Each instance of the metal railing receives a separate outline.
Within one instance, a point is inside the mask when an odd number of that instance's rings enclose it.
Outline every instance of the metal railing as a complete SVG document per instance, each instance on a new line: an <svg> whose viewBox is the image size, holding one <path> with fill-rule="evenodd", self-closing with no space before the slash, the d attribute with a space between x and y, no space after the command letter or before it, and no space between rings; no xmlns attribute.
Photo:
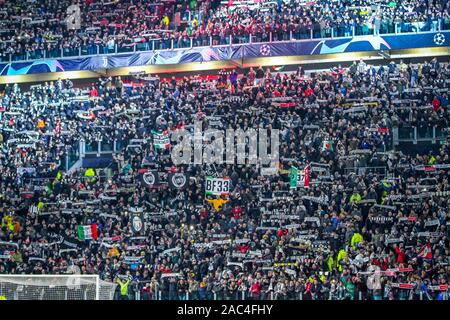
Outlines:
<svg viewBox="0 0 450 320"><path fill-rule="evenodd" d="M330 28L307 28L296 30L289 30L278 32L236 35L219 35L196 37L183 36L177 39L168 37L148 39L140 37L145 41L119 44L114 41L107 43L93 43L71 47L57 45L46 48L10 53L0 54L0 62L23 62L44 59L52 59L75 58L102 55L111 55L160 50L173 50L197 47L218 46L230 46L240 44L263 43L279 42L296 40L327 39L343 38L374 35L392 35L433 32L446 30L450 30L450 21L441 19L427 22L407 22L387 24L382 23L378 29L370 25L346 25Z"/></svg>
<svg viewBox="0 0 450 320"><path fill-rule="evenodd" d="M348 167L344 169L346 174L354 173L357 175L364 175L369 173L378 175L383 177L387 175L387 167L383 166L371 166L373 167L367 166L363 166L365 167Z"/></svg>
<svg viewBox="0 0 450 320"><path fill-rule="evenodd" d="M196 292L175 292L173 293L158 290L149 294L142 294L140 291L132 292L129 298L135 300L179 300L183 301L190 300L263 300L351 300L361 301L368 300L390 300L389 296L380 290L376 291L356 291L352 294L343 290L324 293L318 295L314 293L312 294L300 291L281 293L272 291L268 292L263 292L256 295L252 294L248 291L237 291L230 295L225 295L211 291L202 293ZM435 292L433 297L430 292L421 290L421 291L405 289L398 289L393 298L397 300L436 300L439 294ZM448 300L448 292L442 292L441 300Z"/></svg>
<svg viewBox="0 0 450 320"><path fill-rule="evenodd" d="M117 147L117 143L116 141L110 142L102 140L84 141L83 139L80 143L81 148L80 152L80 156L83 157L87 154L97 154L95 155L99 156L102 154L109 154L117 152L119 150Z"/></svg>
<svg viewBox="0 0 450 320"><path fill-rule="evenodd" d="M393 135L394 145L398 145L402 142L411 142L415 144L419 142L430 142L433 144L445 139L448 134L447 132L447 128L444 128L436 126L430 126L423 126L397 127L393 128Z"/></svg>

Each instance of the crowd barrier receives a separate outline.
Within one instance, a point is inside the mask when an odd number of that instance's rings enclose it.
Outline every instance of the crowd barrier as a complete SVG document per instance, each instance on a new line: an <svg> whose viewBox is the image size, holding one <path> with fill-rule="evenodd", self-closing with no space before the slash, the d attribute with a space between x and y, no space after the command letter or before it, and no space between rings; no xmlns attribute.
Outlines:
<svg viewBox="0 0 450 320"><path fill-rule="evenodd" d="M255 296L248 291L238 291L231 295L226 296L212 292L206 292L201 296L196 292L171 293L167 292L163 293L160 289L153 293L143 294L140 291L132 292L127 296L127 299L134 300L176 300L180 301L197 300L238 300L242 301L247 300L301 300L354 300L358 301L369 300L390 300L387 294L381 291L375 293L372 291L355 291L352 296L346 292L336 292L328 293L319 297L316 294L310 295L303 292L296 292L283 294L272 291L265 293L261 293ZM433 291L402 289L395 294L395 298L399 300L435 300L438 298L431 294ZM448 291L442 293L442 300L448 300ZM120 295L116 294L116 299L121 299Z"/></svg>

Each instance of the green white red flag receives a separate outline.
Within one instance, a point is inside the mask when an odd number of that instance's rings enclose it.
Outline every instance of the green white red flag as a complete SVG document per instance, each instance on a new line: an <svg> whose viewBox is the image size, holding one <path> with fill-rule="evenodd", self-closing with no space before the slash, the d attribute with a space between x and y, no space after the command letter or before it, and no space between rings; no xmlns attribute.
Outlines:
<svg viewBox="0 0 450 320"><path fill-rule="evenodd" d="M81 240L96 240L98 237L97 226L96 224L92 224L90 225L79 225L77 229L78 237Z"/></svg>

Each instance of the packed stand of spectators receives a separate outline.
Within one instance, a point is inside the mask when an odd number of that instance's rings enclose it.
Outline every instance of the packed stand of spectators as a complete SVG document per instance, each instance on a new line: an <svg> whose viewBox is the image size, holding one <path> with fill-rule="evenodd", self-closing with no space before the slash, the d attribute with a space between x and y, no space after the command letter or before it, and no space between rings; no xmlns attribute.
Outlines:
<svg viewBox="0 0 450 320"><path fill-rule="evenodd" d="M244 40L250 34L255 37L254 41L269 41L272 32L272 41L290 40L291 32L294 39L338 37L357 35L382 34L399 32L426 31L436 31L440 27L444 29L450 27L450 7L448 1L435 1L431 3L424 1L404 1L400 2L392 1L337 1L320 0L316 1L278 1L276 6L269 5L256 9L251 6L238 8L230 12L229 6L222 6L214 13L212 21L221 21L220 27L225 35L244 36Z"/></svg>
<svg viewBox="0 0 450 320"><path fill-rule="evenodd" d="M235 70L210 78L196 76L162 79L157 76L141 76L130 81L119 78L101 78L89 88L75 88L69 79L32 86L26 90L17 85L3 87L0 102L0 274L99 274L101 279L119 284L118 299L445 299L448 291L450 246L449 239L450 204L448 174L450 165L448 140L434 150L425 145L421 154L402 153L393 148L393 132L396 127L423 125L449 127L448 98L450 65L434 60L417 65L394 63L379 67L356 61L347 69L337 66L329 71L307 73L301 68L292 73L281 73L259 67L240 74ZM154 132L173 133L183 129L190 131L199 120L204 129L253 128L280 129L279 161L276 172L271 174L254 164L230 165L173 165L170 148L156 148ZM117 146L111 163L105 168L80 168L68 171L62 170L65 156L81 139L88 143L100 140ZM204 194L205 176L230 177L232 184L229 196L215 198ZM310 165L310 186L290 189L290 171L293 166L302 169ZM163 182L172 173L183 173L189 180L184 189ZM150 187L143 177L147 169L159 172L161 182ZM135 222L136 215L146 221L143 230ZM88 238L81 226L92 228Z"/></svg>
<svg viewBox="0 0 450 320"><path fill-rule="evenodd" d="M279 41L291 39L337 37L356 35L383 34L399 32L434 31L442 29L450 29L450 3L445 0L411 0L405 1L381 0L376 2L364 0L346 0L334 1L324 0L310 1L292 0L264 1L252 3L234 1L204 0L182 1L178 0L157 2L149 1L126 0L101 2L92 0L78 1L79 10L72 5L77 3L71 0L55 1L50 0L18 1L0 0L0 60L8 62L10 58L15 61L32 59L124 52L136 50L149 50L225 44L235 43L249 42L251 34L253 42L262 41Z"/></svg>
<svg viewBox="0 0 450 320"><path fill-rule="evenodd" d="M155 38L161 39L161 49L167 48L171 38L180 36L186 33L186 23L182 23L189 17L186 12L207 12L211 7L211 1L163 1L159 2L151 1L122 0L118 1L95 1L91 0L81 1L64 0L60 1L45 0L27 1L11 1L1 0L0 21L0 52L4 61L11 53L15 60L34 59L53 57L110 53L115 52L116 45L123 51L129 50L135 43L142 44L138 49L149 50L153 48L147 40ZM79 9L72 9L74 4L78 4Z"/></svg>

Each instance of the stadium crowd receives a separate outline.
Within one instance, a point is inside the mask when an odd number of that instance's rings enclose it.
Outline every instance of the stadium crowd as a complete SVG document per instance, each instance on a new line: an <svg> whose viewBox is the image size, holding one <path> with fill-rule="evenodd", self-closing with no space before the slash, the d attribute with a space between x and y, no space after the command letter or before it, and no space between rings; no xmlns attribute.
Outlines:
<svg viewBox="0 0 450 320"><path fill-rule="evenodd" d="M236 43L249 43L251 34L253 42L264 41L279 41L291 39L338 37L356 35L383 34L389 33L446 30L450 29L450 3L445 0L409 0L405 1L385 0L376 1L358 0L345 0L333 1L327 0L303 1L299 0L257 1L253 2L223 1L149 1L125 0L105 2L90 0L82 1L24 0L14 1L0 0L0 61L14 61L34 59L122 52L188 47ZM72 4L80 5L77 10Z"/></svg>
<svg viewBox="0 0 450 320"><path fill-rule="evenodd" d="M435 149L423 146L421 154L399 152L393 145L393 129L411 126L448 128L450 119L448 101L450 64L434 60L416 65L392 62L383 66L373 66L357 60L348 68L336 67L328 71L282 73L259 67L240 74L235 70L207 78L199 76L163 79L156 76L138 76L129 81L121 78L101 78L89 88L79 88L67 79L33 86L26 90L16 84L4 86L0 98L0 274L99 274L103 280L118 283L118 299L446 299L448 290L450 246L449 241L450 202L448 182L449 145L446 140ZM170 151L177 142L161 148L154 135L189 130L199 120L204 129L263 128L280 130L279 162L274 172L253 164L233 165L173 165ZM116 145L114 154L108 166L62 171L65 157L80 140ZM217 197L204 194L205 176L230 177L232 187L229 195ZM291 170L294 165L306 174L308 166L310 185L290 186ZM186 185L166 182L173 173L182 173L187 179ZM153 183L144 178L148 170L159 173Z"/></svg>

